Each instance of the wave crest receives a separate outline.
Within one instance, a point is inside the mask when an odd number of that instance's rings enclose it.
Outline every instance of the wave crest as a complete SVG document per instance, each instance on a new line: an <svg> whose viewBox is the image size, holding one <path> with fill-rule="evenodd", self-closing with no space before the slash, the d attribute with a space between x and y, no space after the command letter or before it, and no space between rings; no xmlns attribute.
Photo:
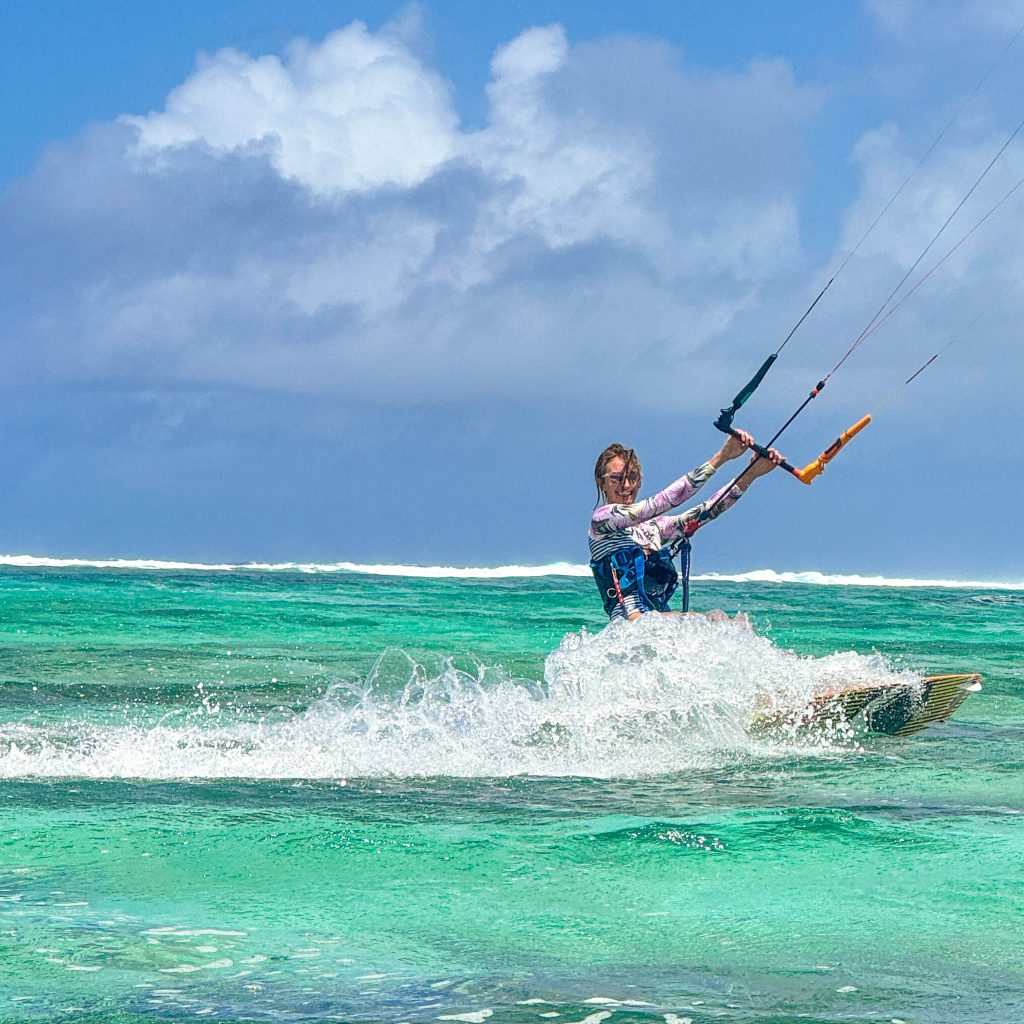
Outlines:
<svg viewBox="0 0 1024 1024"><path fill-rule="evenodd" d="M355 573L394 577L438 579L493 579L555 577L590 577L588 565L560 562L538 565L513 564L491 567L459 567L455 566L340 562L331 563L289 562L210 563L170 560L110 558L106 559L66 558L20 554L0 555L0 566L27 568L89 568L115 570L222 572L295 572L308 574ZM706 573L693 576L695 581L901 588L930 588L1023 591L1024 582L1010 582L900 577L892 578L877 575L831 574L818 571L781 571L770 569L760 569L737 573Z"/></svg>
<svg viewBox="0 0 1024 1024"><path fill-rule="evenodd" d="M398 577L421 578L491 579L552 576L591 576L588 566L561 562L538 566L512 565L489 567L426 566L402 564L365 564L344 561L333 563L291 562L208 563L150 559L94 559L25 555L0 555L0 566L27 568L88 568L122 570L234 572L297 572L309 574L346 572Z"/></svg>

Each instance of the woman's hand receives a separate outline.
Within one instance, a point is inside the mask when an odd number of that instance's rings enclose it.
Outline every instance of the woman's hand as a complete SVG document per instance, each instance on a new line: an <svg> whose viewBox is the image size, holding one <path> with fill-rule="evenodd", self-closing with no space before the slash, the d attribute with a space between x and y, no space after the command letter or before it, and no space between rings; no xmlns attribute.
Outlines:
<svg viewBox="0 0 1024 1024"><path fill-rule="evenodd" d="M771 472L785 459L776 449L768 449L768 458L760 456L756 453L752 453L750 465L739 476L737 486L741 493L747 489L754 480Z"/></svg>
<svg viewBox="0 0 1024 1024"><path fill-rule="evenodd" d="M752 455L751 463L746 472L747 479L752 480L765 475L773 470L784 461L784 457L775 449L768 449L768 458L761 457L754 453Z"/></svg>
<svg viewBox="0 0 1024 1024"><path fill-rule="evenodd" d="M737 430L735 435L730 435L720 450L710 461L717 468L725 462L734 460L740 457L754 441L753 437L748 433L742 430Z"/></svg>

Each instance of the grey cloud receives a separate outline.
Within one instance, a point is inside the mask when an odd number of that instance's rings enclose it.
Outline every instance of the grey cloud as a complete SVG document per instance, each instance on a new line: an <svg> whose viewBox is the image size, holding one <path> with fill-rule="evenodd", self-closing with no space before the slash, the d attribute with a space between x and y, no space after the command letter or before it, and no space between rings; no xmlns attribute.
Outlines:
<svg viewBox="0 0 1024 1024"><path fill-rule="evenodd" d="M600 400L624 354L652 376L685 367L692 387L727 393L787 332L829 270L808 265L798 239L806 130L821 110L822 90L797 83L785 62L762 60L741 71L708 73L686 66L666 44L628 37L570 48L557 30L530 30L497 57L491 123L453 145L453 155L416 184L324 193L278 171L272 140L225 148L200 140L151 151L138 148L139 123L99 126L46 154L32 175L14 186L0 207L0 254L17 292L2 338L18 377L46 386L65 380L150 388L177 384L366 397L385 402L454 401L466 396ZM850 342L931 229L941 197L976 161L986 130L975 122L893 213L805 329L765 402L779 409ZM895 339L934 338L936 325L968 321L990 276L1009 281L1020 257L995 224L982 255L949 267L850 367L873 387ZM881 203L915 144L898 133L876 134L858 149L861 192L851 210L846 242ZM1011 351L1007 331L991 339L996 351Z"/></svg>
<svg viewBox="0 0 1024 1024"><path fill-rule="evenodd" d="M0 242L6 484L2 540L13 548L100 554L491 562L578 556L594 450L615 437L642 446L652 482L691 468L716 446L709 419L778 343L931 135L911 111L857 152L850 196L807 202L824 158L804 147L828 111L826 90L794 80L785 63L766 61L730 73L695 70L663 43L621 38L572 48L544 29L504 55L505 81L483 131L458 134L449 156L413 184L319 190L279 171L272 138L229 148L198 139L151 153L138 148L138 124L100 125L50 152L0 202ZM715 528L721 539L701 552L702 567L746 569L758 565L951 575L945 523L937 521L934 497L970 472L1010 477L986 496L986 529L958 538L955 557L1005 574L1021 490L999 436L1018 429L1021 201L1011 204L867 344L786 437L786 453L808 460L995 298L992 312L933 368L816 489L794 505L791 481L774 479ZM816 311L743 416L758 433L776 426L850 343L964 185L962 180L1003 130L999 98L975 109ZM842 236L836 252L810 260L800 245L808 210L834 208ZM536 464L547 511L541 522L505 510L504 499L522 495L508 468ZM848 522L861 509L854 548L840 555L833 523ZM887 518L892 501L905 521L929 525L910 538ZM770 553L762 540L761 514L772 524Z"/></svg>
<svg viewBox="0 0 1024 1024"><path fill-rule="evenodd" d="M506 89L500 118L417 185L323 195L278 174L270 141L224 149L199 141L160 150L158 161L137 146L138 125L102 125L47 153L31 176L13 186L0 208L0 253L21 297L20 315L3 336L22 372L39 378L129 382L146 387L175 381L301 391L370 394L384 400L451 396L471 387L492 394L535 395L566 386L593 398L605 384L605 367L628 343L656 368L722 334L762 286L800 264L795 193L788 181L802 123L815 112L817 99L777 63L707 78L676 66L664 45L624 40L565 51L555 69ZM497 167L493 154L519 141L525 153ZM540 47L558 42L550 33L527 41ZM631 145L642 165L629 169ZM508 119L524 116L511 136Z"/></svg>

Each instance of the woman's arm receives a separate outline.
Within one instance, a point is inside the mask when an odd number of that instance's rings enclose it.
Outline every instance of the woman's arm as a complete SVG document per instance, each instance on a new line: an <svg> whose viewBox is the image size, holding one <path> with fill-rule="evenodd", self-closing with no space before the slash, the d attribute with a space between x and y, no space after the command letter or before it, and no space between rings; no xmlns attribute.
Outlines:
<svg viewBox="0 0 1024 1024"><path fill-rule="evenodd" d="M655 519L663 543L669 543L683 536L687 525L700 516L707 515L707 521L713 520L735 504L754 480L774 470L783 457L772 448L770 460L754 456L750 468L704 502L679 515L673 516L662 515Z"/></svg>
<svg viewBox="0 0 1024 1024"><path fill-rule="evenodd" d="M739 437L729 436L720 450L701 466L680 478L661 491L642 501L628 505L610 504L598 507L593 513L590 532L596 536L627 528L652 519L684 503L697 493L718 468L726 462L738 458L753 440L750 435L742 431L737 431Z"/></svg>
<svg viewBox="0 0 1024 1024"><path fill-rule="evenodd" d="M590 531L596 535L614 532L652 519L685 502L696 493L713 474L716 468L710 460L698 468L678 479L662 490L643 500L629 505L609 504L598 507L593 513Z"/></svg>
<svg viewBox="0 0 1024 1024"><path fill-rule="evenodd" d="M684 536L688 524L710 510L707 522L713 520L735 504L742 495L743 490L732 481L707 500L678 515L662 515L655 519L663 545L670 543Z"/></svg>

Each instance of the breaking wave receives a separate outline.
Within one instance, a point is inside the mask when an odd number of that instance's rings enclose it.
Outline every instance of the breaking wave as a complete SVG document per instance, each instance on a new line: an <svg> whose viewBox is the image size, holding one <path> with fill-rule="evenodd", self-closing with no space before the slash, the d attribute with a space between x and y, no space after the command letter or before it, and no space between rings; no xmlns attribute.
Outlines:
<svg viewBox="0 0 1024 1024"><path fill-rule="evenodd" d="M124 570L168 571L251 572L298 572L310 574L347 572L387 576L416 578L491 579L551 576L590 576L588 566L561 562L538 566L509 565L494 567L461 567L394 564L365 564L342 561L334 563L291 562L209 563L148 559L92 559L26 555L0 555L0 566L31 568L90 568Z"/></svg>
<svg viewBox="0 0 1024 1024"><path fill-rule="evenodd" d="M237 572L357 573L396 577L440 579L492 579L553 577L590 577L588 565L561 562L539 565L507 565L492 567L466 567L360 563L342 561L333 563L289 562L210 563L151 559L95 559L26 555L0 555L0 566L28 568L89 568L119 570ZM818 571L779 571L771 569L759 569L738 573L709 573L694 575L695 580L716 582L788 584L898 588L934 588L1024 591L1024 581L990 581L901 577L891 578L877 575L831 574Z"/></svg>
<svg viewBox="0 0 1024 1024"><path fill-rule="evenodd" d="M651 615L633 624L615 624L596 634L572 633L547 657L542 681L516 678L495 664L454 665L448 658L428 667L397 648L383 652L364 679L338 683L302 713L250 720L236 708L222 709L208 702L174 725L131 722L102 726L82 721L40 726L13 724L0 727L0 777L172 778L282 778L583 776L603 778L652 776L798 754L833 755L850 750L850 730L771 736L749 730L756 708L805 708L814 694L846 683L911 681L918 677L894 671L881 657L844 653L818 658L797 656L754 634L743 621L713 622L702 616L668 617Z"/></svg>
<svg viewBox="0 0 1024 1024"><path fill-rule="evenodd" d="M749 583L798 584L825 586L854 586L884 588L920 588L975 589L1018 591L1024 590L1024 582L973 581L969 580L886 577L875 575L843 574L827 574L816 571L791 572L763 569L735 574L708 573L694 578L709 581Z"/></svg>

